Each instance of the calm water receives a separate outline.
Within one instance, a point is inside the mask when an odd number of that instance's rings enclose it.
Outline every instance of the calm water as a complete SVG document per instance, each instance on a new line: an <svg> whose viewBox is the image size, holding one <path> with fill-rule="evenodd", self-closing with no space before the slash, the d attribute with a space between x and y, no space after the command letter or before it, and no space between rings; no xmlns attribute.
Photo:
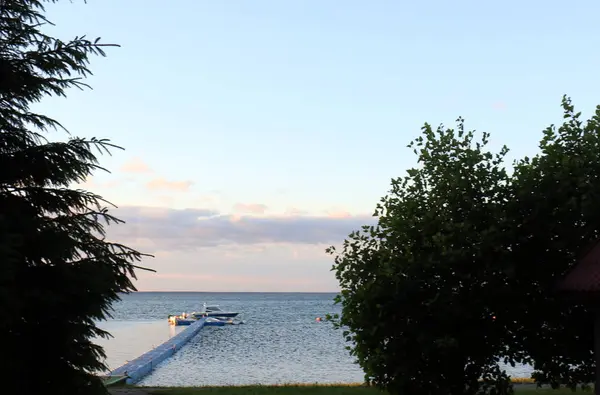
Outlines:
<svg viewBox="0 0 600 395"><path fill-rule="evenodd" d="M247 323L238 326L216 327L206 327L174 356L164 362L149 376L138 384L144 386L176 386L302 383L362 382L363 373L346 351L342 333L331 328L330 324L316 322L315 318L326 314L339 312L339 307L332 304L334 294L270 293L136 293L124 296L122 301L115 305L114 319L100 324L115 337L108 340L99 339L98 343L105 347L109 368L114 369L160 344L184 328L168 326L166 315L199 310L203 302L220 305L221 309L241 312L239 317ZM508 369L512 375L518 377L529 377L530 370L527 366Z"/></svg>

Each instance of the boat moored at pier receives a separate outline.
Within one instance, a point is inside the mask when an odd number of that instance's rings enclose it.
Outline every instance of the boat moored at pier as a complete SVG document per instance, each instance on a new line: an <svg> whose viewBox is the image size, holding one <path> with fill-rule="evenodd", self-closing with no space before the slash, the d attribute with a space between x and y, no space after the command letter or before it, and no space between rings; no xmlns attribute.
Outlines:
<svg viewBox="0 0 600 395"><path fill-rule="evenodd" d="M168 315L168 321L170 325L179 326L190 325L197 320L204 318L208 318L206 325L211 326L235 325L244 322L234 322L233 318L237 317L240 313L221 310L218 305L208 305L204 303L200 311L189 313L183 313L180 315Z"/></svg>

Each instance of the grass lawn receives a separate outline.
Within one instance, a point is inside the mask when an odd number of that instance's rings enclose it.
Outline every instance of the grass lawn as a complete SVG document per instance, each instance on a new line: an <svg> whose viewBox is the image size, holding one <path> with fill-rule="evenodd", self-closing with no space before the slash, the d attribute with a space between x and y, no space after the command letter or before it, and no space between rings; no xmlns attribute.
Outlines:
<svg viewBox="0 0 600 395"><path fill-rule="evenodd" d="M327 395L381 395L381 392L373 388L358 386L330 385L332 386L318 385L303 385L297 386L290 385L286 386L256 386L222 387L204 387L174 388L154 389L148 392L154 395ZM553 390L549 388L545 388L539 389L534 386L517 386L515 389L515 395L573 395L572 391L568 389L563 389ZM593 395L592 391L586 391L586 394ZM583 391L579 390L576 392L580 393Z"/></svg>

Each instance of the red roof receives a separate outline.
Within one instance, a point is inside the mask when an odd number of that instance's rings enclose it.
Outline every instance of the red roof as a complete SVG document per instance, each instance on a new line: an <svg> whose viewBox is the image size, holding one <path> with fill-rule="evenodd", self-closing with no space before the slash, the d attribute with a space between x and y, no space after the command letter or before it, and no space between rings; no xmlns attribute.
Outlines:
<svg viewBox="0 0 600 395"><path fill-rule="evenodd" d="M600 292L600 241L596 241L576 264L571 269L566 275L559 287L562 290L566 291L587 293L588 292Z"/></svg>

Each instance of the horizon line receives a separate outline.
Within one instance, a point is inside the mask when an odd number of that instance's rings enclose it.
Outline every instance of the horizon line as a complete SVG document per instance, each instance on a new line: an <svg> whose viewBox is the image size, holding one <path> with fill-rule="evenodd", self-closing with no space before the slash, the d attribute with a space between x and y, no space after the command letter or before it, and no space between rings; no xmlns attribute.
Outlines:
<svg viewBox="0 0 600 395"><path fill-rule="evenodd" d="M284 294L289 294L293 293L300 294L338 293L341 291L190 291L192 290L186 291L154 291L145 290L141 291L133 291L129 293L253 293Z"/></svg>

